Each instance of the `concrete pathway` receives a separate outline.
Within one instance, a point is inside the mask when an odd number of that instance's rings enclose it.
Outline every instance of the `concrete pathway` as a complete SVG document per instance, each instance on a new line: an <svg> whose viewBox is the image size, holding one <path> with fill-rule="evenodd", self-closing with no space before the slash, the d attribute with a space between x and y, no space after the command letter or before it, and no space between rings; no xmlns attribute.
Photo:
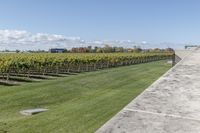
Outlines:
<svg viewBox="0 0 200 133"><path fill-rule="evenodd" d="M135 99L104 125L95 133L200 133L200 49L197 49L182 60L174 67L165 74L154 83Z"/></svg>

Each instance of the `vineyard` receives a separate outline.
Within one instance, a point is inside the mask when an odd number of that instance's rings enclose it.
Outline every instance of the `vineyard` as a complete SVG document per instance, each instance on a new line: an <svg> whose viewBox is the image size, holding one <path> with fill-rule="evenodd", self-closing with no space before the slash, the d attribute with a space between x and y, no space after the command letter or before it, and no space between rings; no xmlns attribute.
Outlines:
<svg viewBox="0 0 200 133"><path fill-rule="evenodd" d="M93 71L101 69L114 67L121 66L131 65L136 64L143 63L160 60L172 58L172 53L168 52L163 52L161 53L109 53L103 54L105 53L101 53L95 54L97 53L78 54L72 53L60 54L42 53L38 54L25 53L21 53L15 54L17 53L9 54L1 54L0 57L0 71L1 79L4 80L9 81L11 76L18 77L24 77L29 78L34 76L32 75L52 75L65 74L85 72Z"/></svg>

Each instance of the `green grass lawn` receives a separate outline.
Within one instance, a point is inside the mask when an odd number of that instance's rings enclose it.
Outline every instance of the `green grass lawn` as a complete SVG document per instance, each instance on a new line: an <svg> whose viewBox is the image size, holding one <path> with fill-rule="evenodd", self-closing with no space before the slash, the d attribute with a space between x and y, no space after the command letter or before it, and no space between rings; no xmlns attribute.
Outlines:
<svg viewBox="0 0 200 133"><path fill-rule="evenodd" d="M157 62L114 68L92 72L77 74L79 75L70 75L67 77L62 77L51 80L45 80L40 82L26 83L20 86L11 86L13 87L0 86L0 133L93 133L139 94L150 85L171 67L166 61L157 61ZM18 112L21 110L33 108L40 108L48 108L49 111L32 116L23 116Z"/></svg>

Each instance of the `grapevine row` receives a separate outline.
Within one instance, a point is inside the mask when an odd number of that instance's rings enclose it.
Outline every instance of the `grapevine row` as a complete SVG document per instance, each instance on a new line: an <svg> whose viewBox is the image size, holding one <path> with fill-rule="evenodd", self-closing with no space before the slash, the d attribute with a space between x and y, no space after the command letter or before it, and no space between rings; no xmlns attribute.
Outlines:
<svg viewBox="0 0 200 133"><path fill-rule="evenodd" d="M105 53L101 53L95 54L97 53L79 54L68 53L66 54L53 54L49 53L33 54L28 53L12 54L0 54L0 73L7 76L7 79L9 79L10 74L25 74L28 78L30 74L37 74L44 75L48 73L53 73L57 74L62 73L79 72L92 71L99 69L108 68L112 67L128 65L142 63L159 60L166 59L168 59L172 57L172 53L168 52L165 52L161 53L109 53L103 54Z"/></svg>

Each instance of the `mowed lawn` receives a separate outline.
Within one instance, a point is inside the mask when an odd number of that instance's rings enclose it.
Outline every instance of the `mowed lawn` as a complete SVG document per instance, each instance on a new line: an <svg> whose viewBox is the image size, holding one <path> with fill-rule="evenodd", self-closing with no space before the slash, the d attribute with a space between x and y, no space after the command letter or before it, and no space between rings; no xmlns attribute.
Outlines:
<svg viewBox="0 0 200 133"><path fill-rule="evenodd" d="M44 80L40 82L26 83L20 86L11 86L13 87L0 86L0 133L93 133L132 100L157 79L168 70L171 66L164 61L159 61L148 63L135 65L102 70L93 72L83 73L76 75L70 75L67 77L60 77L52 80ZM49 111L32 116L22 116L18 111L31 108L47 108Z"/></svg>

